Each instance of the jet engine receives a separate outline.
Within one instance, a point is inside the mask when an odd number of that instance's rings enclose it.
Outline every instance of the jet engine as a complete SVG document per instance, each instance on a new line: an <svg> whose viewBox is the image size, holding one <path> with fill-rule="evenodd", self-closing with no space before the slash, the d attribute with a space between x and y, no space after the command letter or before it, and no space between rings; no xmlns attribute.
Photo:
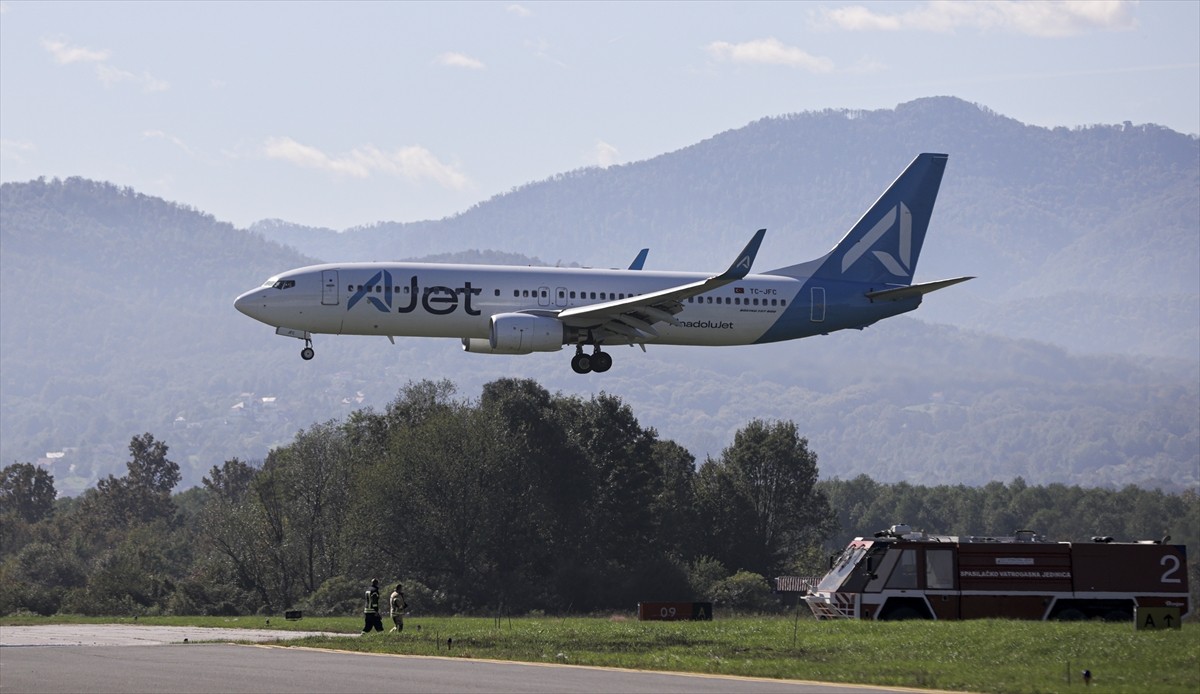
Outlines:
<svg viewBox="0 0 1200 694"><path fill-rule="evenodd" d="M548 352L561 350L565 340L565 328L557 318L524 313L506 313L493 315L490 321L490 334L487 340L476 338L464 338L462 342L464 350L473 353L502 354L528 354L535 351Z"/></svg>

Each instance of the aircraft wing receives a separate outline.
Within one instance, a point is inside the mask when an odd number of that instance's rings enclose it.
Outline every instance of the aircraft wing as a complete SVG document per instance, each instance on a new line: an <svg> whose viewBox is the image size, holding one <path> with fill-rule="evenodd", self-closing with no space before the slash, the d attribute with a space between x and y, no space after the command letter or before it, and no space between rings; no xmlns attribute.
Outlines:
<svg viewBox="0 0 1200 694"><path fill-rule="evenodd" d="M683 302L687 299L744 278L749 272L766 230L760 228L725 272L704 280L624 299L566 309L558 313L557 317L566 325L593 331L593 336L602 337L606 333L617 339L612 341L639 343L656 338L658 334L653 325L660 322L679 325L675 315L684 309Z"/></svg>

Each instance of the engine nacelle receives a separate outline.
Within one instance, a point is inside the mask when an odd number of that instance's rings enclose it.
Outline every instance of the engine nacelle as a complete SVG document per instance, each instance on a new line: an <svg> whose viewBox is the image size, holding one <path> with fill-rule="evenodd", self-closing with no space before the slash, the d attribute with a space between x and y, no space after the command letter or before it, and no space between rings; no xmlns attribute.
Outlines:
<svg viewBox="0 0 1200 694"><path fill-rule="evenodd" d="M528 354L535 351L548 352L561 350L565 340L565 328L557 318L523 313L506 313L492 316L490 322L490 334L487 340L476 338L464 338L462 342L464 350L473 353L504 354Z"/></svg>

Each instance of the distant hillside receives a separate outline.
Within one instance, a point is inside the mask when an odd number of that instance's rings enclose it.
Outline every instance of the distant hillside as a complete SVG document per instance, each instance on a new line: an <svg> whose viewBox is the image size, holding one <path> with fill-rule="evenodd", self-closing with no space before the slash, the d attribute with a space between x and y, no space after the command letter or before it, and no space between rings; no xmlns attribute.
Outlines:
<svg viewBox="0 0 1200 694"><path fill-rule="evenodd" d="M724 253L735 254L755 228L769 229L756 267L768 269L815 257L827 251L919 151L946 151L951 157L917 278L931 279L972 273L979 279L929 303L929 317L999 334L1049 341L1075 351L1200 358L1200 140L1155 125L1115 125L1072 129L1032 127L953 97L922 99L880 111L831 110L768 118L654 159L615 167L570 172L497 196L447 220L402 224L389 222L337 232L272 222L254 225L265 236L326 260L404 259L467 248L487 248L594 266L619 267L641 247L651 246L648 268L718 270Z"/></svg>
<svg viewBox="0 0 1200 694"><path fill-rule="evenodd" d="M0 185L0 459L49 464L59 489L74 493L106 474L125 470L129 437L148 431L169 444L189 486L226 458L257 459L300 429L366 407L383 408L410 380L451 378L467 398L496 377L531 377L564 394L610 392L630 404L641 421L703 458L717 454L750 418L793 419L818 453L822 475L920 483L979 483L1022 476L1030 483L1139 484L1175 489L1200 487L1200 378L1194 284L1197 185L1188 208L1179 183L1197 176L1150 145L1161 141L1195 150L1195 142L1155 128L1117 128L1039 132L1044 136L1132 138L1145 146L1121 157L1153 161L1127 189L1112 181L1112 205L1038 167L1038 183L1015 189L994 182L1015 179L1021 156L976 159L954 152L918 278L977 272L981 279L934 294L918 312L868 329L778 345L716 349L657 347L616 351L613 371L581 378L570 371L567 352L514 357L465 354L456 341L319 336L315 361L301 362L298 341L279 337L233 310L232 299L280 270L314 261L271 240L291 233L278 222L240 231L197 210L106 183L74 179ZM760 220L730 221L729 204L756 211L791 199L812 215L791 212L795 234L781 221L756 264L764 269L824 252L910 158L896 150L943 149L938 142L894 145L825 168L812 163L838 148L832 130L805 136L810 155L791 172L777 162L796 157L795 123L838 125L844 147L913 119L930 127L972 118L1001 130L975 130L983 142L1031 129L959 101L938 98L870 114L824 113L763 121L650 162L564 175L486 202L452 220L424 224L460 246L435 249L420 235L395 256L502 262L570 262L623 267L644 244L652 246L648 267L711 267L719 246L737 250ZM1162 343L1173 359L1071 353L1060 347L1025 339L1015 325L1053 337L1092 336L1094 352L1158 353L1137 343ZM1126 237L1116 231L1119 220L1148 217L1158 199L1156 228ZM1053 216L1074 238L1038 237L1027 222ZM349 248L380 230L362 229L329 236ZM1148 253L1140 285L1123 269L1139 251ZM1052 295L1051 257L1074 267ZM1101 228L1111 243L1083 242ZM757 159L759 169L734 164Z"/></svg>

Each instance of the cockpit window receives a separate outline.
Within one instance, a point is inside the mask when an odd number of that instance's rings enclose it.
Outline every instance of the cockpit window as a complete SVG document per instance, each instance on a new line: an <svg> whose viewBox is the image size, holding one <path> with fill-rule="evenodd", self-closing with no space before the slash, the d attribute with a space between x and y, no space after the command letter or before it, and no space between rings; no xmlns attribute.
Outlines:
<svg viewBox="0 0 1200 694"><path fill-rule="evenodd" d="M273 288L282 290L291 288L295 286L295 280L277 280L272 286Z"/></svg>

